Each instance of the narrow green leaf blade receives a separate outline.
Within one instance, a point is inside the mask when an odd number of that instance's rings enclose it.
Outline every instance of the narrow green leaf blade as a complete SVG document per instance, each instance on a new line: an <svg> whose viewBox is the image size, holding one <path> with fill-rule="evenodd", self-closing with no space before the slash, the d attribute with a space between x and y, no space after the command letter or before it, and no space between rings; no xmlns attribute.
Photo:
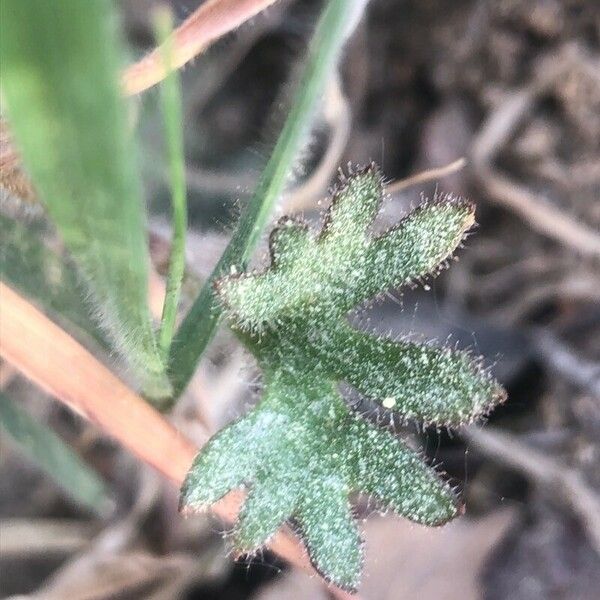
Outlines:
<svg viewBox="0 0 600 600"><path fill-rule="evenodd" d="M96 473L77 456L69 446L49 428L34 419L4 393L0 393L0 425L30 458L64 489L66 493L84 506L100 514L104 514L113 502L109 497L104 483Z"/></svg>
<svg viewBox="0 0 600 600"><path fill-rule="evenodd" d="M365 3L354 0L330 0L319 21L308 51L308 56L293 105L270 159L260 179L256 190L246 209L230 242L209 279L203 287L173 340L169 363L171 379L176 395L185 388L214 332L221 314L221 308L215 298L212 287L214 281L229 271L232 266L241 267L247 260L255 247L286 184L287 179L312 123L316 109L327 79L335 66L348 33L349 22L357 11L357 5Z"/></svg>
<svg viewBox="0 0 600 600"><path fill-rule="evenodd" d="M128 361L149 394L159 398L167 395L170 389L157 348L147 301L148 257L145 216L136 169L135 150L117 80L122 49L115 30L115 18L108 0L89 2L66 0L60 2L4 0L0 22L0 42L3 92L7 101L10 125L28 171L54 223L80 268L97 304L99 317L116 347Z"/></svg>
<svg viewBox="0 0 600 600"><path fill-rule="evenodd" d="M169 162L173 229L171 252L164 303L158 340L161 355L167 360L173 336L177 311L185 268L185 238L187 226L187 198L186 194L182 104L179 72L171 69L172 55L172 40L170 36L172 25L170 13L160 11L157 17L157 27L158 39L164 49L164 62L168 74L160 86L162 110L164 122L164 134Z"/></svg>

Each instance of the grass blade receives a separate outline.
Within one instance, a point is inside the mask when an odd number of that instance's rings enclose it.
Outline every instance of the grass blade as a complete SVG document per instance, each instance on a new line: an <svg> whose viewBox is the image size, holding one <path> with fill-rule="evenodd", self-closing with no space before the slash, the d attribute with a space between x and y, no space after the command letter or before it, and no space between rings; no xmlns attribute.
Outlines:
<svg viewBox="0 0 600 600"><path fill-rule="evenodd" d="M170 13L161 11L157 16L157 30L159 41L162 45L165 67L168 73L161 86L161 99L164 122L164 133L169 161L173 230L170 261L159 336L159 348L166 361L174 331L181 286L185 268L185 237L187 226L187 209L183 131L182 126L183 120L179 72L171 69L173 50L170 35L172 28Z"/></svg>
<svg viewBox="0 0 600 600"><path fill-rule="evenodd" d="M0 425L30 458L74 499L81 504L99 514L105 513L112 503L104 483L96 473L56 434L50 428L34 419L15 402L4 393L0 393Z"/></svg>
<svg viewBox="0 0 600 600"><path fill-rule="evenodd" d="M0 22L0 42L3 88L13 133L29 174L62 238L77 262L89 287L101 323L109 333L115 347L126 359L133 372L150 396L161 399L171 392L156 342L147 302L148 258L145 215L133 144L127 122L126 106L120 95L118 81L121 53L110 2L103 0L88 2L73 0L50 2L46 0L4 0Z"/></svg>
<svg viewBox="0 0 600 600"><path fill-rule="evenodd" d="M321 16L309 48L307 58L293 105L267 166L229 244L210 277L203 287L173 340L169 363L171 381L176 395L183 391L195 369L216 328L221 312L215 300L212 287L214 280L230 270L232 266L243 266L255 247L286 184L287 179L312 123L317 106L328 77L334 70L341 50L365 4L365 0L330 0Z"/></svg>

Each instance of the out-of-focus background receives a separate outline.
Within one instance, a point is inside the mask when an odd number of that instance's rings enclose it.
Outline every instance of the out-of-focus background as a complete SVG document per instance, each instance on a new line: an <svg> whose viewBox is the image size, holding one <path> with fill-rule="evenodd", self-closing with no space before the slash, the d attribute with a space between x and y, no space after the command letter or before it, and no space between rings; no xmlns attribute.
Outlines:
<svg viewBox="0 0 600 600"><path fill-rule="evenodd" d="M484 356L508 392L508 402L489 416L486 427L470 427L458 432L405 430L463 491L467 515L442 529L427 530L390 516L371 516L364 525L368 556L360 596L368 600L453 599L529 600L598 598L600 577L600 6L596 0L372 0L347 49L339 81L332 81L323 100L323 122L314 134L290 192L282 199L280 212L300 212L313 221L340 165L377 161L391 184L391 193L381 223L395 222L422 198L444 191L467 196L477 204L478 228L455 263L429 286L396 294L359 317L384 333L407 333L457 344ZM184 520L177 515L176 491L146 466L2 365L2 385L71 444L107 481L114 506L99 518L72 501L3 435L0 445L0 589L2 597L48 599L316 600L330 596L319 580L291 569L271 554L233 561L220 525L208 516ZM183 298L188 304L226 245L230 225L252 190L285 115L294 74L322 2L283 0L219 42L183 70L187 178L191 226L186 254L190 270ZM199 442L244 410L256 399L256 372L231 335L221 331L174 415L175 424ZM135 118L144 141L143 173L151 212L151 247L157 272L166 270L169 251L167 171L162 154L156 92L151 90L138 101ZM152 47L151 0L121 0L119 4L132 58ZM448 176L394 191L395 181L463 158L468 165ZM171 7L180 22L198 6L198 0L173 0ZM264 262L264 247L255 262Z"/></svg>

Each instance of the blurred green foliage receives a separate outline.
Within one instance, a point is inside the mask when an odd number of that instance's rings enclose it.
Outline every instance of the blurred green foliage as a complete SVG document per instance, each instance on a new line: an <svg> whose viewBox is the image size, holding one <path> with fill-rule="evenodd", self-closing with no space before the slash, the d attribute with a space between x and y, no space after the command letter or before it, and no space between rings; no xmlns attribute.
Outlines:
<svg viewBox="0 0 600 600"><path fill-rule="evenodd" d="M127 119L127 108L119 90L118 75L122 59L122 49L111 4L108 0L89 2L66 0L56 3L43 0L7 0L3 2L0 24L0 43L3 92L6 98L11 128L27 169L52 220L76 262L88 287L100 322L149 395L158 399L169 396L170 387L158 349L147 302L149 256L147 246L146 220L136 162L136 148Z"/></svg>
<svg viewBox="0 0 600 600"><path fill-rule="evenodd" d="M4 393L0 393L0 425L17 444L22 451L32 459L71 497L82 505L99 514L105 514L112 504L104 483L94 470L83 462L81 458L50 428L34 419L21 407Z"/></svg>

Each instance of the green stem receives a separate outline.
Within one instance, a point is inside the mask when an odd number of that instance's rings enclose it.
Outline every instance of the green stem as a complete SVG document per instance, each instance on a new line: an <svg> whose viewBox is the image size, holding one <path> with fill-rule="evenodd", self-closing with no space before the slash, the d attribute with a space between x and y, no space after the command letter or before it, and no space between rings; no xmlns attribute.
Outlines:
<svg viewBox="0 0 600 600"><path fill-rule="evenodd" d="M185 238L187 226L187 205L185 181L184 150L182 123L183 118L179 75L177 71L172 69L171 17L167 11L157 17L157 29L159 40L163 45L165 66L168 73L161 86L160 94L164 121L165 138L169 162L173 230L170 261L167 279L166 291L158 340L160 352L166 360L172 342L185 265Z"/></svg>
<svg viewBox="0 0 600 600"><path fill-rule="evenodd" d="M340 52L355 23L357 13L365 5L365 0L331 0L323 11L308 50L308 56L299 83L295 100L268 164L262 174L255 192L242 216L229 244L180 327L172 344L169 361L172 384L176 396L184 390L215 331L221 314L221 310L213 294L213 282L234 266L242 268L254 249L286 184L288 176L309 131L328 77L336 67Z"/></svg>

